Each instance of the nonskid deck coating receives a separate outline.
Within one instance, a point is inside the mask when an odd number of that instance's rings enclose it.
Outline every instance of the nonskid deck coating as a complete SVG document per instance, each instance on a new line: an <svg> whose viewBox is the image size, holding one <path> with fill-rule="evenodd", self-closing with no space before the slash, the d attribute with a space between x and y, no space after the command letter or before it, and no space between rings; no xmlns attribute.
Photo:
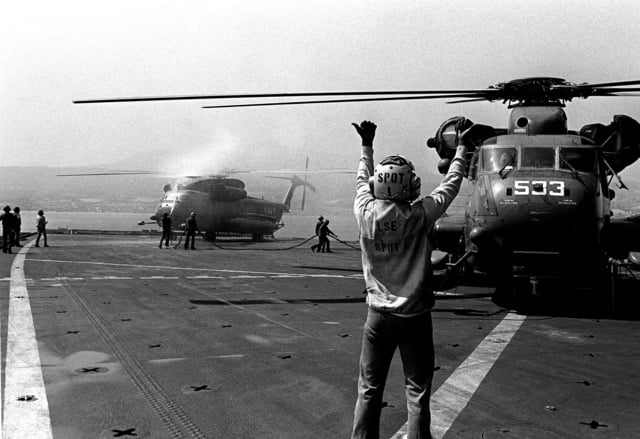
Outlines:
<svg viewBox="0 0 640 439"><path fill-rule="evenodd" d="M362 325L366 314L359 251L336 244L334 254L313 254L306 247L285 251L271 251L290 243L230 241L223 246L240 250L221 250L201 241L196 252L158 249L155 237L54 236L50 248L29 249L24 266L54 438L115 437L226 437L321 438L348 437L351 426ZM640 326L633 315L621 319L549 312L545 314L529 315L448 430L445 437L639 437L639 380L631 365L639 363L637 344ZM442 294L433 312L436 349L435 393L455 373L465 378L461 365L508 314L488 298L491 288L460 287ZM406 421L401 366L396 357L390 373L381 422L381 437L393 437ZM0 298L2 305L2 347L6 346L11 256L5 254L0 261ZM3 373L7 359L3 348ZM5 394L4 399L23 397Z"/></svg>

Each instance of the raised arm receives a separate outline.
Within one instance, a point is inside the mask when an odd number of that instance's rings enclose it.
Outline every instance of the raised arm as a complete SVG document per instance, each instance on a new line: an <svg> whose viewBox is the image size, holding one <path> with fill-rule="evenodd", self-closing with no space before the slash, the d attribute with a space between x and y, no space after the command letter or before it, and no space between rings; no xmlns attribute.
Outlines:
<svg viewBox="0 0 640 439"><path fill-rule="evenodd" d="M438 187L432 191L430 195L421 200L427 215L428 221L430 227L444 213L458 193L465 173L466 166L467 143L470 138L470 134L473 130L475 125L473 125L460 134L456 154L451 163L450 168Z"/></svg>
<svg viewBox="0 0 640 439"><path fill-rule="evenodd" d="M356 183L356 197L354 203L354 211L357 215L363 209L367 202L373 199L369 184L369 179L373 172L373 142L377 126L372 122L368 121L364 121L359 125L354 123L352 124L361 138L362 142L361 153L357 174Z"/></svg>

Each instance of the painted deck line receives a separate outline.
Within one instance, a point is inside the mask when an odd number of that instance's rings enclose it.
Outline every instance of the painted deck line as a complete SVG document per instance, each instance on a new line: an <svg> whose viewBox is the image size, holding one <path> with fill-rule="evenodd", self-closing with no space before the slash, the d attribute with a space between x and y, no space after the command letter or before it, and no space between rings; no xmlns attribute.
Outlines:
<svg viewBox="0 0 640 439"><path fill-rule="evenodd" d="M197 276L187 276L187 279L225 279L221 276L217 276L203 275L199 275Z"/></svg>
<svg viewBox="0 0 640 439"><path fill-rule="evenodd" d="M137 269L142 268L186 271L199 272L234 273L252 275L263 275L275 277L302 277L313 276L312 274L306 273L267 272L263 271L239 270L223 269L203 268L168 266L132 264L114 263L98 262L80 261L64 260L42 259L30 259L30 261L39 262L54 263L82 264L104 266L112 266L133 268ZM351 276L347 276L340 274L342 275L324 275L324 277L341 278L352 278ZM357 279L361 278L353 278Z"/></svg>
<svg viewBox="0 0 640 439"><path fill-rule="evenodd" d="M3 367L2 356L2 340L0 336L0 439L4 438L3 437L2 418L3 410L4 412L2 405L2 400L1 396L3 387L2 378L4 371L2 368ZM2 313L0 311L0 328L2 327L2 323L1 316L2 318Z"/></svg>
<svg viewBox="0 0 640 439"><path fill-rule="evenodd" d="M140 279L143 280L158 280L175 279L179 279L179 277L175 276L141 276Z"/></svg>
<svg viewBox="0 0 640 439"><path fill-rule="evenodd" d="M438 389L431 397L430 403L431 411L431 430L434 439L442 439L477 390L481 383L520 327L527 316L509 313L505 317ZM405 437L407 430L406 422L390 439L400 439Z"/></svg>
<svg viewBox="0 0 640 439"><path fill-rule="evenodd" d="M34 242L32 241L23 247L14 260L11 269L6 358L2 432L4 439L48 439L53 438L48 403L39 356L39 352L24 273L24 265L26 254Z"/></svg>

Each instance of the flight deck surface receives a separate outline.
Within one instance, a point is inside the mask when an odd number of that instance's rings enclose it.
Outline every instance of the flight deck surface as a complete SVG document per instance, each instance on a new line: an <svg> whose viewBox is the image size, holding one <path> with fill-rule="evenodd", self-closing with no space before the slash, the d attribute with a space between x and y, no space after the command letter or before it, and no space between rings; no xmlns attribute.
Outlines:
<svg viewBox="0 0 640 439"><path fill-rule="evenodd" d="M50 235L51 248L33 248L31 239L18 254L0 256L0 316L4 438L247 438L328 438L349 437L355 401L359 352L366 307L359 251L336 243L332 254L313 254L308 244L285 251L300 242L292 240L255 243L239 240L219 241L220 249L198 239L197 250L159 249L155 236ZM433 312L436 359L432 398L433 430L436 437L459 438L640 438L640 320L640 310L618 317L596 310L519 314L493 304L491 285L458 287L440 293ZM406 415L402 368L397 354L388 377L381 420L381 438L401 437ZM627 299L630 307L639 305L637 299Z"/></svg>

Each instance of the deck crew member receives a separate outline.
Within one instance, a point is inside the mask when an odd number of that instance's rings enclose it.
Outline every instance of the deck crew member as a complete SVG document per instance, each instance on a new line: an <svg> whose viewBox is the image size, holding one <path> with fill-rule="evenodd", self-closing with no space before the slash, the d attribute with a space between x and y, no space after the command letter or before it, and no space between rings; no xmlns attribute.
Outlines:
<svg viewBox="0 0 640 439"><path fill-rule="evenodd" d="M331 237L337 238L337 236L330 230L328 226L330 222L328 219L325 219L319 229L319 233L320 241L321 245L319 251L323 253L327 252L328 253L332 253L330 246L330 242L328 236L333 236Z"/></svg>
<svg viewBox="0 0 640 439"><path fill-rule="evenodd" d="M184 246L185 249L188 249L189 245L189 241L191 240L191 249L195 251L195 237L196 231L199 231L197 226L196 219L196 213L192 211L190 215L186 221L186 228L185 230L186 234L186 238Z"/></svg>
<svg viewBox="0 0 640 439"><path fill-rule="evenodd" d="M14 207L13 212L14 220L13 231L13 245L16 247L23 247L20 243L21 223L21 211L20 207Z"/></svg>
<svg viewBox="0 0 640 439"><path fill-rule="evenodd" d="M47 222L43 210L39 210L36 222L36 226L38 234L36 240L35 247L39 247L39 242L41 237L45 238L44 239L44 247L50 247L47 243L47 237L46 226Z"/></svg>
<svg viewBox="0 0 640 439"><path fill-rule="evenodd" d="M162 220L162 236L159 244L159 248L162 248L162 243L164 239L166 249L169 247L169 241L171 237L171 219L168 212L164 212Z"/></svg>
<svg viewBox="0 0 640 439"><path fill-rule="evenodd" d="M360 125L353 125L363 141L357 177L357 191L354 203L354 210L359 228L363 270L367 293L368 315L365 323L359 367L358 394L354 415L352 438L378 438L383 392L390 364L395 351L399 347L405 376L408 417L407 439L430 438L430 414L429 403L434 363L431 309L434 304L434 297L429 285L431 247L426 234L457 195L464 175L466 147L463 140L470 129L464 132L449 170L439 186L430 195L418 200L421 183L411 162L401 156L389 156L373 169L373 142L377 125L365 120Z"/></svg>
<svg viewBox="0 0 640 439"><path fill-rule="evenodd" d="M0 221L2 224L2 249L3 253L12 253L13 235L14 218L13 217L10 206L6 205L3 209L3 212L0 216Z"/></svg>
<svg viewBox="0 0 640 439"><path fill-rule="evenodd" d="M320 251L322 244L322 240L320 236L320 227L322 226L324 219L323 215L319 216L315 226L315 235L318 236L318 243L311 246L312 253L313 252L317 251L316 250Z"/></svg>

